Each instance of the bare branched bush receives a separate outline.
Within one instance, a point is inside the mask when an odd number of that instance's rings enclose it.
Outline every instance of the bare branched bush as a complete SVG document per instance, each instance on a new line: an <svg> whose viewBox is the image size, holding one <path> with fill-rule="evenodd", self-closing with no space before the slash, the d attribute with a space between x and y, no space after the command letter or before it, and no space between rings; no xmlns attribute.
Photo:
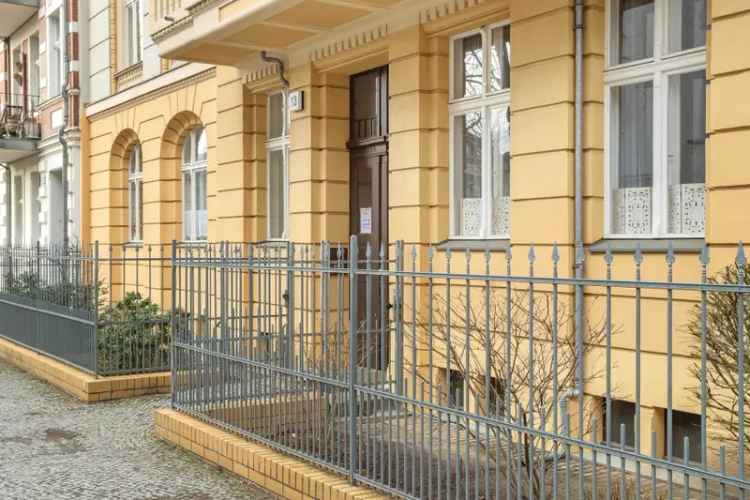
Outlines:
<svg viewBox="0 0 750 500"><path fill-rule="evenodd" d="M438 385L442 404L466 409L475 414L494 417L496 424L489 424L481 432L488 433L490 439L476 433L468 419L455 418L455 423L482 447L487 460L504 462L499 469L513 489L528 498L550 495L552 469L566 448L540 435L537 431L585 436L592 431L592 416L598 412L596 398L576 398L578 359L589 359L595 348L603 344L607 334L605 322L594 323L589 318L583 326L584 341L578 353L574 325L574 309L571 296L544 291L514 290L509 294L504 289L483 289L468 296L459 294L450 298L433 294L431 319L422 316L414 331L414 343L421 352L419 366L407 368L417 372L422 386ZM604 363L591 362L582 373L583 386L603 375ZM462 378L465 393L462 401L456 401L451 389L451 377L457 374ZM577 401L576 410L566 412L573 422L569 428L564 413L569 398ZM508 457L505 450L513 448L515 456ZM576 411L582 411L582 425L578 420ZM424 356L433 360L425 366ZM498 440L506 445L496 446Z"/></svg>

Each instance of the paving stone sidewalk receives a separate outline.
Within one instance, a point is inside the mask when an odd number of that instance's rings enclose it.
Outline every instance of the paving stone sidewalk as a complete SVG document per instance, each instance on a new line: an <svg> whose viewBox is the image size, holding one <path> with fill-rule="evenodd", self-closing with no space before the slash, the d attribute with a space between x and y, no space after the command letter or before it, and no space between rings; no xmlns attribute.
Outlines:
<svg viewBox="0 0 750 500"><path fill-rule="evenodd" d="M196 500L271 499L275 497L246 482L153 437L153 410L169 403L163 396L152 396L88 405L68 396L52 386L0 361L0 500L56 500L60 499L91 500L117 499L138 500Z"/></svg>

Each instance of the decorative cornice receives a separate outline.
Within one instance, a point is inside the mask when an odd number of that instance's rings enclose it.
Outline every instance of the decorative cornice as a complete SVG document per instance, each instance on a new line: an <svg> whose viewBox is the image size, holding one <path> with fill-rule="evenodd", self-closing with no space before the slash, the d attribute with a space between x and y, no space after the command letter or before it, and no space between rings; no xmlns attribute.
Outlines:
<svg viewBox="0 0 750 500"><path fill-rule="evenodd" d="M470 8L479 6L487 2L487 0L451 0L449 1L440 3L423 9L420 13L420 23L426 23L438 20Z"/></svg>
<svg viewBox="0 0 750 500"><path fill-rule="evenodd" d="M265 64L250 71L246 74L246 83L251 83L257 81L262 80L269 77L274 76L279 74L279 70L277 65L273 64Z"/></svg>
<svg viewBox="0 0 750 500"><path fill-rule="evenodd" d="M143 70L143 65L141 61L137 63L127 67L114 74L118 91L122 90L142 76Z"/></svg>
<svg viewBox="0 0 750 500"><path fill-rule="evenodd" d="M334 40L323 46L314 49L310 52L309 57L310 61L313 62L329 57L333 56L342 52L358 48L373 42L387 37L389 33L389 24L385 23L373 28L367 29L357 33L349 34L347 36Z"/></svg>

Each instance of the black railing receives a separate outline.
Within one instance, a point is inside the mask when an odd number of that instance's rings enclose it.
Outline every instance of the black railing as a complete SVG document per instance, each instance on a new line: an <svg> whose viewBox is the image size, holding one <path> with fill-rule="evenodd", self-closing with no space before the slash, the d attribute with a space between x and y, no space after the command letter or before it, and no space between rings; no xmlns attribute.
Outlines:
<svg viewBox="0 0 750 500"><path fill-rule="evenodd" d="M41 137L41 129L38 117L39 96L35 95L11 93L12 94L0 94L0 137L7 138L16 138L37 139Z"/></svg>

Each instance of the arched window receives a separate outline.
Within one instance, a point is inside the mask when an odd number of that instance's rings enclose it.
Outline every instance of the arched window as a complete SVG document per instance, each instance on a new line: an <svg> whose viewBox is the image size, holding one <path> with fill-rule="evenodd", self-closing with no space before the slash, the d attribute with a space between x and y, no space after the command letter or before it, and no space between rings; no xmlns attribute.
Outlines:
<svg viewBox="0 0 750 500"><path fill-rule="evenodd" d="M198 127L191 130L185 138L182 149L182 174L183 196L182 202L183 210L183 239L187 241L207 240L207 140L205 128Z"/></svg>
<svg viewBox="0 0 750 500"><path fill-rule="evenodd" d="M129 210L129 241L136 242L142 241L143 235L143 177L140 144L135 144L131 150L128 159L128 188Z"/></svg>

